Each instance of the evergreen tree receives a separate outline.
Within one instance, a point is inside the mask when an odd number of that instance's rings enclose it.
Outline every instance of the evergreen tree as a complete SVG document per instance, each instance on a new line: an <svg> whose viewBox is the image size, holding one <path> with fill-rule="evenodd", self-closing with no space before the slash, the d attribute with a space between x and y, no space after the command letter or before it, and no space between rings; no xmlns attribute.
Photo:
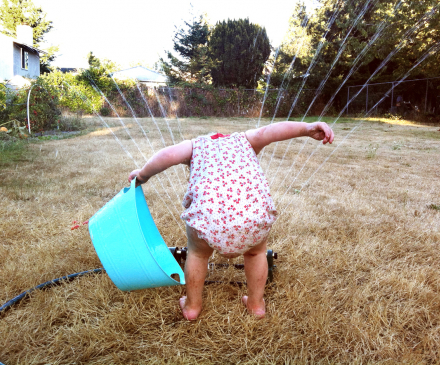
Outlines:
<svg viewBox="0 0 440 365"><path fill-rule="evenodd" d="M47 34L53 27L52 22L46 19L46 14L41 8L36 6L31 0L2 0L0 7L0 32L7 35L16 38L16 25L26 24L33 28L33 46L40 49L46 32ZM55 58L55 54L58 50L58 46L52 46L45 49L46 54L40 55L40 72L49 72L48 66Z"/></svg>
<svg viewBox="0 0 440 365"><path fill-rule="evenodd" d="M383 0L376 2L349 2L338 0L319 0L320 5L311 16L307 26L302 23L301 15L298 11L292 16L290 29L282 48L285 57L284 62L278 63L277 70L281 75L287 68L287 64L293 57L295 49L299 43L303 44L294 68L293 77L305 74L320 44L322 48L317 59L317 63L309 77L307 87L316 88L327 74L341 47L343 51L327 81L322 95L326 98L330 97L353 67L353 62L369 42L374 41L368 51L362 57L346 86L364 84L386 57L403 41L401 49L370 82L394 81L407 72L421 55L433 45L440 42L440 19L438 6L429 19L423 18L438 4L438 0L407 1ZM412 73L412 78L431 77L439 75L440 52L429 58ZM415 32L408 36L407 31L417 24L419 20L423 20ZM367 4L366 11L354 26L354 21L364 8ZM375 34L382 26L386 26L378 39L374 39ZM329 21L336 11L338 16L328 29ZM298 85L297 81L290 84L294 87ZM344 46L342 41L349 35ZM325 39L322 37L328 31ZM345 102L345 93L342 97Z"/></svg>
<svg viewBox="0 0 440 365"><path fill-rule="evenodd" d="M265 64L270 54L270 44L265 29L257 25L250 23L249 19L229 20L217 23L211 34L208 47L208 54L211 64L211 74L214 86L255 88L262 74Z"/></svg>
<svg viewBox="0 0 440 365"><path fill-rule="evenodd" d="M273 87L286 89L291 86L292 78L300 76L306 71L301 64L301 60L310 54L311 42L311 37L307 32L308 25L310 20L306 10L305 4L298 2L293 13L296 14L289 19L289 28L281 47L272 73L270 82Z"/></svg>
<svg viewBox="0 0 440 365"><path fill-rule="evenodd" d="M174 36L174 45L173 49L177 52L180 59L168 51L167 54L168 62L162 59L161 60L164 71L172 83L183 81L192 82L203 83L208 81L209 75L207 52L207 44L209 32L209 28L207 23L203 16L192 18L191 22L185 22L185 27L178 29Z"/></svg>
<svg viewBox="0 0 440 365"><path fill-rule="evenodd" d="M89 84L93 81L94 84L105 94L113 90L115 86L113 81L109 75L116 71L119 67L115 62L105 59L100 59L93 54L93 52L89 52L88 56L87 56L89 67L88 69L82 71L82 73L77 77L80 81Z"/></svg>

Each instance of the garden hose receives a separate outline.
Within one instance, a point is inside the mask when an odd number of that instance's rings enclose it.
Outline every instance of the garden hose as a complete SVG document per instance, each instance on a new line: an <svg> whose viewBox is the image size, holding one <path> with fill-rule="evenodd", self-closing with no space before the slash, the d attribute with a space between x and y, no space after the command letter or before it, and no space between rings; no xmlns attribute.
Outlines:
<svg viewBox="0 0 440 365"><path fill-rule="evenodd" d="M0 307L0 316L8 309L13 305L19 302L25 298L29 294L36 290L53 287L53 286L60 285L64 280L69 281L82 276L89 274L97 273L101 273L105 271L103 268L99 268L91 270L76 273L65 276L55 279L46 282L36 286L20 294L7 302ZM5 365L1 361L0 365Z"/></svg>
<svg viewBox="0 0 440 365"><path fill-rule="evenodd" d="M0 316L6 312L9 308L18 303L34 291L59 285L64 281L71 281L75 278L90 274L102 273L105 272L104 267L72 274L55 279L45 282L25 291L7 302L0 307ZM273 259L277 259L277 253L275 253L271 250L267 250L267 255L269 267L268 278L268 283L273 282L273 270L276 266L273 263ZM186 259L187 248L179 249L176 247L169 247L170 251L179 263L179 264L183 264ZM241 286L246 285L246 282L229 282L229 284ZM211 281L207 280L204 284L219 284L225 282L219 281ZM226 267L231 266L228 264L211 264L209 265L220 267ZM240 264L230 265L238 269L243 269L244 265ZM5 365L1 361L0 365Z"/></svg>
<svg viewBox="0 0 440 365"><path fill-rule="evenodd" d="M31 293L36 290L53 287L60 284L64 281L70 281L74 279L85 275L105 272L104 267L90 270L79 272L45 282L25 291L7 302L0 307L0 315L12 306L22 300ZM186 247L180 249L176 247L169 247L170 251L179 264L183 266L186 259L187 251ZM277 258L277 253L273 252L273 250L267 250L268 270L268 283L273 282L273 271L276 267L272 261ZM238 269L244 269L244 264L238 264L233 265L225 264L210 264L210 267L225 267L232 266ZM207 280L205 284L223 283L220 281L211 281ZM246 282L230 282L230 284L242 285L246 285Z"/></svg>
<svg viewBox="0 0 440 365"><path fill-rule="evenodd" d="M78 277L94 273L100 273L106 270L102 268L99 268L91 270L76 273L65 276L55 279L46 282L38 285L20 294L7 302L0 307L0 314L4 313L8 309L13 305L19 302L32 292L40 289L52 287L61 284L65 280L70 281Z"/></svg>

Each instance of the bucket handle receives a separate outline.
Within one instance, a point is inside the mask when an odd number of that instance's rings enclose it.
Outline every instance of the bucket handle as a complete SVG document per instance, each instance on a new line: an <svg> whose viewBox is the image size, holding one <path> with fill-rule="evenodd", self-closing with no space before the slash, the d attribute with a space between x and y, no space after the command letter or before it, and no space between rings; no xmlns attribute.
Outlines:
<svg viewBox="0 0 440 365"><path fill-rule="evenodd" d="M127 191L131 190L132 188L134 192L135 188L136 190L136 177L134 177L131 182L129 190L128 188Z"/></svg>

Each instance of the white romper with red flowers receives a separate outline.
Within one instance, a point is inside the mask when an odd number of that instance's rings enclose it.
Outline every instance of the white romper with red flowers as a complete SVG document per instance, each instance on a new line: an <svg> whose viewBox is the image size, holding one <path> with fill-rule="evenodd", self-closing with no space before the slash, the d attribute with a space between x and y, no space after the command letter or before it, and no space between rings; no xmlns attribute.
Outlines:
<svg viewBox="0 0 440 365"><path fill-rule="evenodd" d="M251 145L247 139L245 133L236 133L222 138L198 137L192 141L193 148L191 162L190 181L182 204L186 209L180 217L191 227L197 231L199 238L203 239L213 248L221 254L241 254L265 240L273 223L275 222L277 213L269 191L269 186L260 166L256 155Z"/></svg>

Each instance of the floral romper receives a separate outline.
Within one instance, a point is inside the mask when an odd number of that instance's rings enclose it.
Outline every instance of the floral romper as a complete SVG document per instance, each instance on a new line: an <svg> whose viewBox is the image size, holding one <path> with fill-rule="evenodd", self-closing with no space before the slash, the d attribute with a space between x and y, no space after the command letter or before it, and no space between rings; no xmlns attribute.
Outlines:
<svg viewBox="0 0 440 365"><path fill-rule="evenodd" d="M199 238L204 239L210 246L221 254L242 254L265 240L273 223L275 222L277 213L269 191L269 186L260 166L256 155L251 145L247 139L245 133L235 133L229 136L199 137L192 141L193 149L191 161L190 179L187 190L182 203L186 209L180 217L191 227L197 231Z"/></svg>

